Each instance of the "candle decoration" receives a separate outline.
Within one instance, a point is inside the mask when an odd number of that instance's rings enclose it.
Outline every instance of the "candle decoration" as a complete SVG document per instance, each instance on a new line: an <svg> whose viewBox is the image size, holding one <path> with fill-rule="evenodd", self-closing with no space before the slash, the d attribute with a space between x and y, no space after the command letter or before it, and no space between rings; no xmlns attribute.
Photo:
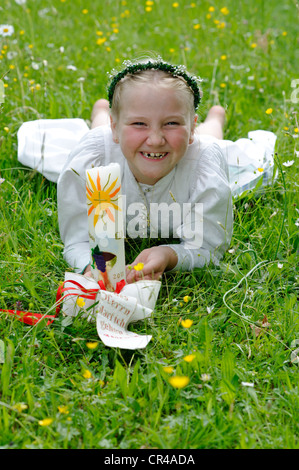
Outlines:
<svg viewBox="0 0 299 470"><path fill-rule="evenodd" d="M97 282L102 281L107 291L114 291L118 282L125 280L125 261L124 238L124 228L121 185L120 166L116 163L112 163L108 165L89 169L86 172L86 189L88 213L88 222L89 238L91 253L91 268L93 277Z"/></svg>

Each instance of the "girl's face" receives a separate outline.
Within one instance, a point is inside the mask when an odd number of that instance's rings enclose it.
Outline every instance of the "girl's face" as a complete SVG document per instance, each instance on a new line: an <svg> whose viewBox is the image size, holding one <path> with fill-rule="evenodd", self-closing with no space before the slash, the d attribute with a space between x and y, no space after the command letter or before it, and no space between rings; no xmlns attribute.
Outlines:
<svg viewBox="0 0 299 470"><path fill-rule="evenodd" d="M189 144L193 142L194 131L197 118L195 115L192 120L190 110L181 93L174 89L151 84L134 86L128 85L122 91L119 114L116 119L111 118L111 125L114 142L119 144L131 170L138 182L152 185L169 173L183 157Z"/></svg>

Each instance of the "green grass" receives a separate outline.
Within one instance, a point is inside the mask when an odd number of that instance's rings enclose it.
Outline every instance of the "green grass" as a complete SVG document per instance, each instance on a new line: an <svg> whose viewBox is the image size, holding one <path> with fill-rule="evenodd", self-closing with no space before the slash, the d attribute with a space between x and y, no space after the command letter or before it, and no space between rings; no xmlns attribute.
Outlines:
<svg viewBox="0 0 299 470"><path fill-rule="evenodd" d="M89 117L94 99L105 96L107 72L125 59L151 51L160 53L165 60L186 64L189 70L203 77L204 99L199 115L203 118L211 104L220 103L228 109L225 138L233 140L247 135L248 131L260 128L273 131L278 136L276 150L277 182L262 192L252 192L235 202L235 220L232 244L219 268L209 267L189 273L170 275L164 279L155 311L149 321L135 324L132 330L153 335L145 350L129 351L106 348L100 341L95 349L89 349L86 343L98 340L95 326L79 316L68 325L61 316L50 326L29 327L2 312L0 318L0 448L70 449L77 448L136 449L140 448L177 449L267 449L298 448L298 363L291 360L298 345L298 189L298 105L292 97L291 81L298 78L298 12L294 1L250 2L192 2L180 0L176 9L171 1L154 1L150 11L146 11L146 1L136 0L95 2L84 0L84 10L80 1L28 1L24 6L5 0L1 4L1 24L14 25L14 35L0 38L0 76L5 84L5 99L1 106L0 123L1 154L0 187L0 309L21 307L45 314L53 307L58 286L68 268L63 260L57 221L56 185L17 162L17 131L22 122L36 118ZM190 382L184 389L174 389L168 381L173 374L189 376ZM180 319L192 319L194 324L188 329L182 327ZM138 247L129 244L127 254L130 261ZM183 359L189 354L196 356L191 363ZM228 15L221 13L221 7L228 7ZM293 166L286 167L282 163L293 160ZM172 373L164 371L165 366L174 368ZM107 38L101 45L96 43L99 38Z"/></svg>

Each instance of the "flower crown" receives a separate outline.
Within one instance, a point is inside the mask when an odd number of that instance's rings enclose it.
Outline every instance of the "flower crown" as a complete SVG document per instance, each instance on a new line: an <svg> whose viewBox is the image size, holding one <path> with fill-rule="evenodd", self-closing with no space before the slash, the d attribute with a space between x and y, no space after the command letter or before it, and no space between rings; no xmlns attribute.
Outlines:
<svg viewBox="0 0 299 470"><path fill-rule="evenodd" d="M201 94L199 84L202 80L198 77L192 75L188 73L185 66L181 65L173 65L163 61L160 57L156 60L150 60L147 62L140 62L134 63L130 61L124 61L123 65L126 67L120 71L114 69L109 73L110 83L108 87L108 96L110 107L112 106L113 97L116 86L120 80L129 74L136 74L145 70L159 70L164 71L175 77L182 77L194 94L194 108L197 109L201 99Z"/></svg>

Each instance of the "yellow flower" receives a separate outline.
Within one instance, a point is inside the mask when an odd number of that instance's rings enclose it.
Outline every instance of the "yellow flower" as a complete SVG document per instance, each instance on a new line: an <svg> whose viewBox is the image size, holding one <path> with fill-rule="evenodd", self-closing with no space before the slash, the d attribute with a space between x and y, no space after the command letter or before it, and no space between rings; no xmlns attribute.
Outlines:
<svg viewBox="0 0 299 470"><path fill-rule="evenodd" d="M58 406L58 411L62 414L67 414L69 413L68 406L64 405L60 405L62 406Z"/></svg>
<svg viewBox="0 0 299 470"><path fill-rule="evenodd" d="M256 169L260 172L263 172L264 171L263 168L258 168Z"/></svg>
<svg viewBox="0 0 299 470"><path fill-rule="evenodd" d="M207 19L211 19L212 16L209 12L206 16Z"/></svg>
<svg viewBox="0 0 299 470"><path fill-rule="evenodd" d="M153 1L149 0L147 1L146 2L146 3L147 6L151 6L155 3Z"/></svg>
<svg viewBox="0 0 299 470"><path fill-rule="evenodd" d="M81 309L85 304L85 302L83 298L82 297L78 297L77 301L76 302L76 303Z"/></svg>
<svg viewBox="0 0 299 470"><path fill-rule="evenodd" d="M25 33L25 31L24 30L20 30L19 34L22 35L26 34Z"/></svg>
<svg viewBox="0 0 299 470"><path fill-rule="evenodd" d="M175 388L181 389L182 388L189 384L190 380L189 377L185 376L174 376L169 379L169 383Z"/></svg>
<svg viewBox="0 0 299 470"><path fill-rule="evenodd" d="M193 320L189 319L185 319L187 320L183 320L182 319L181 324L184 328L190 328L192 326L193 322Z"/></svg>
<svg viewBox="0 0 299 470"><path fill-rule="evenodd" d="M122 12L120 16L123 18L130 16L130 11L128 10L124 10L126 11Z"/></svg>
<svg viewBox="0 0 299 470"><path fill-rule="evenodd" d="M214 12L215 11L215 7L211 6L212 7L209 7L208 11L210 12Z"/></svg>
<svg viewBox="0 0 299 470"><path fill-rule="evenodd" d="M103 35L103 32L101 31L96 31L96 35L101 36Z"/></svg>
<svg viewBox="0 0 299 470"><path fill-rule="evenodd" d="M252 43L250 47L252 48L256 48L257 46L257 44L256 43Z"/></svg>
<svg viewBox="0 0 299 470"><path fill-rule="evenodd" d="M20 412L21 412L29 407L26 404L22 403L16 403L12 408L17 411Z"/></svg>
<svg viewBox="0 0 299 470"><path fill-rule="evenodd" d="M288 35L287 34L287 32L285 31L281 34L284 36Z"/></svg>
<svg viewBox="0 0 299 470"><path fill-rule="evenodd" d="M107 38L105 37L101 38L100 38L96 41L97 45L101 45L106 42Z"/></svg>
<svg viewBox="0 0 299 470"><path fill-rule="evenodd" d="M9 128L8 127L4 127L5 132L9 133L7 132L9 132Z"/></svg>
<svg viewBox="0 0 299 470"><path fill-rule="evenodd" d="M83 9L82 12L83 14L87 14L88 13L88 9Z"/></svg>
<svg viewBox="0 0 299 470"><path fill-rule="evenodd" d="M193 29L198 30L196 29L200 29L201 25L197 23L197 25L196 23L193 27Z"/></svg>
<svg viewBox="0 0 299 470"><path fill-rule="evenodd" d="M169 51L170 53L174 53L175 51L175 49L174 48L170 48Z"/></svg>
<svg viewBox="0 0 299 470"><path fill-rule="evenodd" d="M294 132L297 133L299 132L299 130L296 126L296 128L294 128Z"/></svg>
<svg viewBox="0 0 299 470"><path fill-rule="evenodd" d="M228 57L224 54L220 56L221 61L222 60L226 60L227 58Z"/></svg>
<svg viewBox="0 0 299 470"><path fill-rule="evenodd" d="M142 262L139 263L134 266L134 270L139 271L141 271L144 267L144 263L140 263Z"/></svg>
<svg viewBox="0 0 299 470"><path fill-rule="evenodd" d="M190 301L191 297L187 295L186 296L185 295L183 299L185 303L188 303Z"/></svg>
<svg viewBox="0 0 299 470"><path fill-rule="evenodd" d="M195 359L196 355L195 354L191 354L186 356L183 358L186 362L191 362Z"/></svg>
<svg viewBox="0 0 299 470"><path fill-rule="evenodd" d="M92 342L87 342L86 345L89 349L95 349L97 347L98 343L99 342L96 341Z"/></svg>
<svg viewBox="0 0 299 470"><path fill-rule="evenodd" d="M87 369L86 368L83 374L83 377L87 379L90 379L92 376L91 372Z"/></svg>
<svg viewBox="0 0 299 470"><path fill-rule="evenodd" d="M266 112L266 114L270 115L272 112L273 111L272 108L268 108L265 112Z"/></svg>
<svg viewBox="0 0 299 470"><path fill-rule="evenodd" d="M53 421L53 419L51 418L45 418L43 419L38 421L39 425L42 426L49 426Z"/></svg>
<svg viewBox="0 0 299 470"><path fill-rule="evenodd" d="M226 86L226 84L225 83L221 83L220 86L221 88L225 88Z"/></svg>
<svg viewBox="0 0 299 470"><path fill-rule="evenodd" d="M30 49L34 48L34 45L30 44L28 46L29 50Z"/></svg>
<svg viewBox="0 0 299 470"><path fill-rule="evenodd" d="M174 371L173 367L169 366L165 366L164 368L163 366L163 369L165 372L170 374L171 373Z"/></svg>
<svg viewBox="0 0 299 470"><path fill-rule="evenodd" d="M15 65L11 64L10 63L9 67L11 70L15 69Z"/></svg>
<svg viewBox="0 0 299 470"><path fill-rule="evenodd" d="M220 9L221 13L225 15L229 14L229 11L227 7L224 7Z"/></svg>
<svg viewBox="0 0 299 470"><path fill-rule="evenodd" d="M145 9L145 11L149 12L152 11L152 7L148 6L146 6Z"/></svg>
<svg viewBox="0 0 299 470"><path fill-rule="evenodd" d="M171 5L175 8L179 7L179 3L177 2L175 2Z"/></svg>

